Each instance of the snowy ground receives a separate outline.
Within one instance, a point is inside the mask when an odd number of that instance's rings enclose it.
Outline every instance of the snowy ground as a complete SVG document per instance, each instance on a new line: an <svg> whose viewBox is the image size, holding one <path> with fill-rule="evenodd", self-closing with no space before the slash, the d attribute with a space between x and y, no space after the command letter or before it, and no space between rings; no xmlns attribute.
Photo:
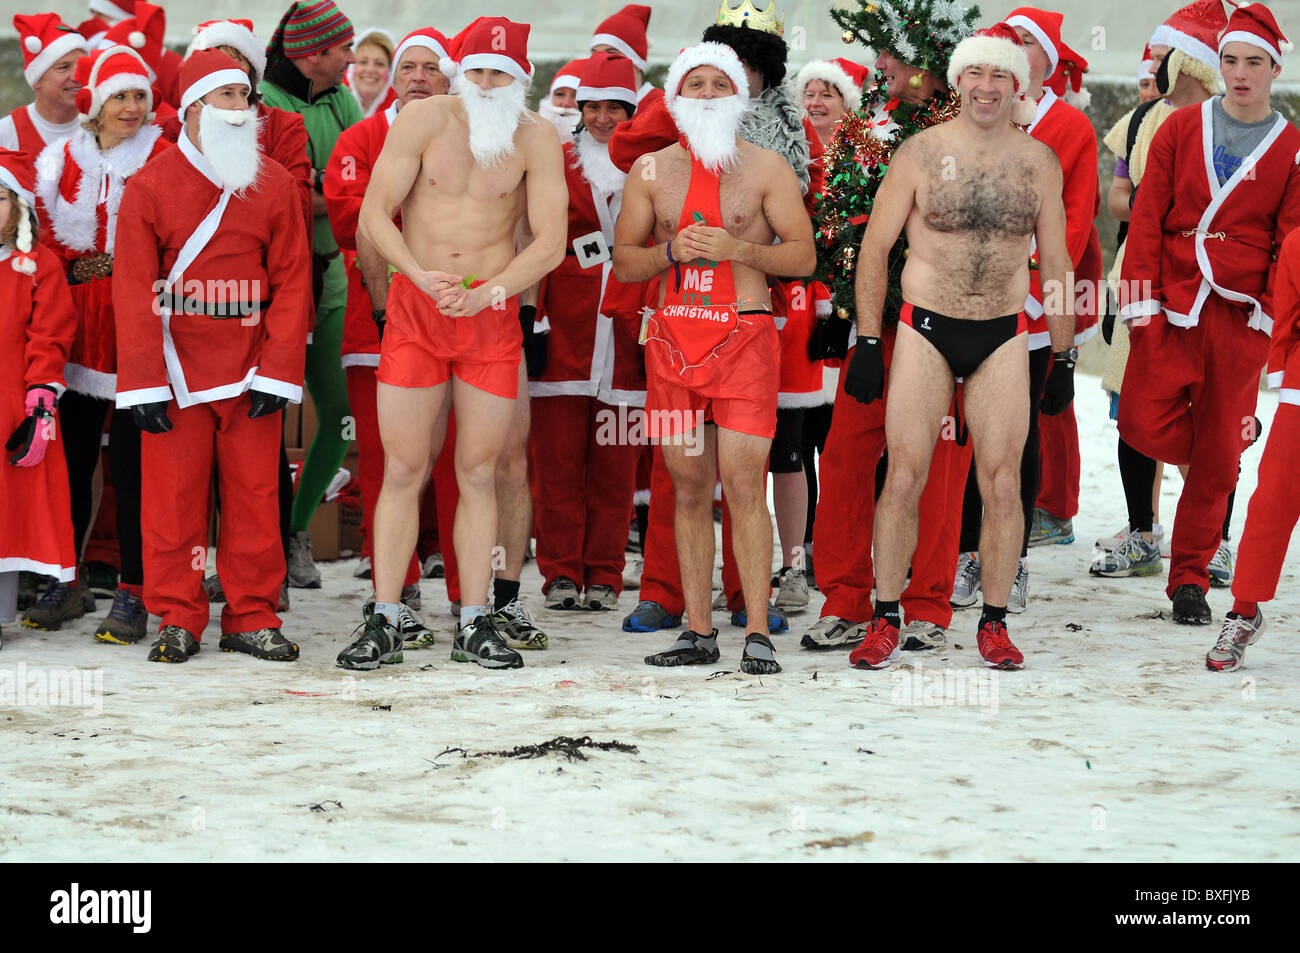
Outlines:
<svg viewBox="0 0 1300 953"><path fill-rule="evenodd" d="M94 644L90 617L57 634L6 627L0 686L26 680L27 698L0 708L0 857L9 860L745 859L822 860L1283 860L1300 850L1300 795L1296 791L1300 548L1293 547L1265 635L1238 674L1209 674L1202 663L1218 627L1182 627L1153 615L1168 608L1161 579L1097 581L1087 575L1092 539L1112 533L1125 518L1112 430L1095 378L1079 378L1079 410L1084 456L1084 511L1075 521L1079 542L1033 550L1031 607L1011 625L1029 666L1020 673L993 673L977 665L974 611L957 613L948 652L875 673L851 670L846 655L802 652L798 635L816 619L820 598L776 642L785 673L763 679L738 675L741 630L725 628L723 663L711 668L652 670L640 658L669 644L671 636L623 634L616 614L537 612L552 638L550 651L528 655L526 669L497 674L449 661L450 623L442 583L424 582L425 615L438 627L439 645L379 672L354 677L333 667L355 624L367 583L352 579L353 561L324 565L325 589L295 592L285 628L303 647L298 664L275 664L216 651L216 614L202 653L181 667L148 664L144 651ZM638 753L592 752L587 761L460 756L545 741L559 734L635 744ZM1233 535L1239 536L1262 447L1246 454ZM74 700L66 676L83 677L91 690L79 708L49 702ZM1167 524L1181 483L1176 473L1164 481ZM1209 602L1219 617L1231 604L1226 590L1213 590ZM538 607L538 575L530 563L523 584ZM1267 427L1276 403L1265 394L1259 412Z"/></svg>

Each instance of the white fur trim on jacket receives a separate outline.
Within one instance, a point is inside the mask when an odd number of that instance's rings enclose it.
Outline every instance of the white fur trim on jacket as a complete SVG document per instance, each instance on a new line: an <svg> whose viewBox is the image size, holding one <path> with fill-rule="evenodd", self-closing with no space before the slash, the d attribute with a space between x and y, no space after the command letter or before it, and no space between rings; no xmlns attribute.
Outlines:
<svg viewBox="0 0 1300 953"><path fill-rule="evenodd" d="M832 60L810 62L800 69L795 79L795 91L801 103L804 89L811 80L820 80L835 87L843 98L847 112L857 112L861 103L861 90L843 68Z"/></svg>
<svg viewBox="0 0 1300 953"><path fill-rule="evenodd" d="M686 75L694 69L704 65L712 66L724 72L732 82L737 94L748 104L749 98L748 78L735 51L723 44L714 42L702 42L695 45L684 48L670 66L664 86L665 105L671 108Z"/></svg>
<svg viewBox="0 0 1300 953"><path fill-rule="evenodd" d="M68 390L104 400L114 400L116 395L116 374L108 373L91 369L70 362L65 365L64 375Z"/></svg>

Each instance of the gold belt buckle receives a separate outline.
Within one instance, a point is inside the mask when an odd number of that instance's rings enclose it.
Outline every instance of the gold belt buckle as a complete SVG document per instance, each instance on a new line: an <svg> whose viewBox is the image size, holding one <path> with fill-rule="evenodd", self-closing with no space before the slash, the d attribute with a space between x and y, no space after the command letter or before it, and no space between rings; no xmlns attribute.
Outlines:
<svg viewBox="0 0 1300 953"><path fill-rule="evenodd" d="M111 276L113 259L111 255L101 252L96 252L76 260L73 264L73 276L79 282L86 282L96 278Z"/></svg>

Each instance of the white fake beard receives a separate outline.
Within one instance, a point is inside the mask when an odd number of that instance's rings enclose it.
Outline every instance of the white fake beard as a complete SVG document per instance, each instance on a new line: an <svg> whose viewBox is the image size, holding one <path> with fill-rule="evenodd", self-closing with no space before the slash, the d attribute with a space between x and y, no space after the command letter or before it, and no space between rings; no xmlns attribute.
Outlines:
<svg viewBox="0 0 1300 953"><path fill-rule="evenodd" d="M737 95L711 99L690 99L679 95L673 99L669 111L678 129L688 139L690 152L712 173L731 172L736 168L739 152L737 134L741 118L749 106Z"/></svg>
<svg viewBox="0 0 1300 953"><path fill-rule="evenodd" d="M607 196L621 191L627 176L614 165L609 156L608 145L597 142L585 128L576 138L576 149L583 175L598 191Z"/></svg>
<svg viewBox="0 0 1300 953"><path fill-rule="evenodd" d="M487 92L468 82L459 72L452 81L452 93L457 96L464 107L470 131L469 146L476 163L483 168L492 168L506 158L517 154L514 139L515 132L525 113L525 84L516 80L507 85Z"/></svg>
<svg viewBox="0 0 1300 953"><path fill-rule="evenodd" d="M557 107L551 103L550 98L543 98L538 105L538 113L555 127L562 141L566 141L572 137L581 116L581 110L571 107Z"/></svg>
<svg viewBox="0 0 1300 953"><path fill-rule="evenodd" d="M224 110L206 103L201 108L199 131L199 146L205 158L224 187L240 194L256 182L261 166L261 154L258 142L260 120L256 109L240 110Z"/></svg>

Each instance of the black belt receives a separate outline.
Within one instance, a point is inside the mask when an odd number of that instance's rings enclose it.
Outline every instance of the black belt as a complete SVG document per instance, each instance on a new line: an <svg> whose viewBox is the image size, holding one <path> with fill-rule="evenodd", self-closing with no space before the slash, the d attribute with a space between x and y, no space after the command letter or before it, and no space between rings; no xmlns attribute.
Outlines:
<svg viewBox="0 0 1300 953"><path fill-rule="evenodd" d="M206 302L171 294L159 295L159 306L168 308L173 314L202 315L213 318L243 318L267 309L270 304L270 300L255 302Z"/></svg>

